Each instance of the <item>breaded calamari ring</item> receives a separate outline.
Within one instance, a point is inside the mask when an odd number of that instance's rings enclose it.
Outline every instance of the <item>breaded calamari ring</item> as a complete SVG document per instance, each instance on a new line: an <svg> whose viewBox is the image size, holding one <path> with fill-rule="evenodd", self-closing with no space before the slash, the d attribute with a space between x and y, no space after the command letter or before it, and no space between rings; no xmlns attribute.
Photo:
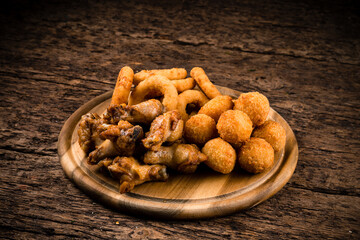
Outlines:
<svg viewBox="0 0 360 240"><path fill-rule="evenodd" d="M210 117L204 114L198 114L193 116L185 123L184 136L187 141L187 142L196 144L201 146L217 135L216 124L214 120Z"/></svg>
<svg viewBox="0 0 360 240"><path fill-rule="evenodd" d="M211 117L217 122L219 118L222 113L233 108L233 102L231 97L226 95L223 95L215 97L208 102L202 107L201 108L198 113L201 114L205 114Z"/></svg>
<svg viewBox="0 0 360 240"><path fill-rule="evenodd" d="M238 155L238 160L240 167L249 172L254 173L260 173L273 166L274 160L274 151L270 144L263 139L253 137L248 140L245 143L240 149Z"/></svg>
<svg viewBox="0 0 360 240"><path fill-rule="evenodd" d="M249 92L247 93L242 93L239 97L234 103L234 110L240 110L246 113L250 118L255 126L259 126L265 122L267 118L268 114L270 110L270 105L268 100L267 97L262 94L258 92Z"/></svg>
<svg viewBox="0 0 360 240"><path fill-rule="evenodd" d="M131 93L129 99L129 106L134 105L139 103L143 101L148 97L155 98L153 97L164 95L162 102L165 109L164 113L165 112L177 109L178 101L178 93L174 85L166 77L159 75L155 75L138 84Z"/></svg>
<svg viewBox="0 0 360 240"><path fill-rule="evenodd" d="M185 79L181 79L171 80L171 81L174 85L179 93L184 92L182 91L193 89L195 87L196 83L194 79L190 77Z"/></svg>
<svg viewBox="0 0 360 240"><path fill-rule="evenodd" d="M285 146L286 142L286 132L284 128L282 127L280 123L271 120L267 120L265 123L258 127L254 129L253 133L252 134L253 137L261 138L267 141L273 148L275 152L277 152L281 150Z"/></svg>
<svg viewBox="0 0 360 240"><path fill-rule="evenodd" d="M125 65L120 71L118 75L117 81L114 89L111 101L111 105L119 105L123 103L127 103L131 88L133 81L134 74L133 70L129 67Z"/></svg>
<svg viewBox="0 0 360 240"><path fill-rule="evenodd" d="M147 70L143 70L139 72L134 75L134 85L138 85L138 84L146 79L152 75L159 75L167 77L169 80L182 79L186 78L187 74L187 73L186 69L182 68L173 68L169 69L161 69Z"/></svg>
<svg viewBox="0 0 360 240"><path fill-rule="evenodd" d="M178 104L177 108L182 117L182 118L186 123L186 119L187 121L189 117L186 111L186 106L189 104L194 104L198 106L198 107L202 107L203 105L209 101L209 100L201 91L195 90L187 90L178 95Z"/></svg>
<svg viewBox="0 0 360 240"><path fill-rule="evenodd" d="M230 173L234 168L236 161L236 152L232 146L227 142L220 138L216 138L207 142L202 149L202 153L203 153L209 158L204 163L209 167L218 172L225 174Z"/></svg>
<svg viewBox="0 0 360 240"><path fill-rule="evenodd" d="M237 146L249 139L253 130L252 126L252 122L250 118L244 112L237 110L228 110L221 114L216 127L221 138L228 142Z"/></svg>
<svg viewBox="0 0 360 240"><path fill-rule="evenodd" d="M191 77L195 79L200 88L205 94L209 99L215 98L217 96L222 95L209 79L202 68L198 67L194 67L191 71L190 73Z"/></svg>

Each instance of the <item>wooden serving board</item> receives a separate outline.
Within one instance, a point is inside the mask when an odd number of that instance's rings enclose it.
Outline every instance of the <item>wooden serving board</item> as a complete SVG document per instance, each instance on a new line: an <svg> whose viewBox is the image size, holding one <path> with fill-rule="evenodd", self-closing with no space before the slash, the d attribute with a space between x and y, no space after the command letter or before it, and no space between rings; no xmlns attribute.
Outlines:
<svg viewBox="0 0 360 240"><path fill-rule="evenodd" d="M99 172L97 166L87 164L85 155L78 143L77 129L81 116L89 112L104 113L111 100L112 92L108 92L93 99L78 109L65 123L59 136L58 145L58 152L61 164L67 176L77 185L92 197L106 205L119 210L135 214L172 219L194 219L219 216L229 214L244 209L252 207L268 199L281 189L288 181L294 172L298 158L298 147L296 139L292 130L286 121L271 108L269 118L278 122L285 128L287 139L285 149L275 155L275 162L273 168L263 173L255 175L247 173L236 166L232 173L225 175L215 172L202 164L194 174L186 175L169 172L170 176L168 182L150 182L137 186L129 193L119 194L119 182ZM236 98L240 95L240 92L219 86L217 87L221 93Z"/></svg>

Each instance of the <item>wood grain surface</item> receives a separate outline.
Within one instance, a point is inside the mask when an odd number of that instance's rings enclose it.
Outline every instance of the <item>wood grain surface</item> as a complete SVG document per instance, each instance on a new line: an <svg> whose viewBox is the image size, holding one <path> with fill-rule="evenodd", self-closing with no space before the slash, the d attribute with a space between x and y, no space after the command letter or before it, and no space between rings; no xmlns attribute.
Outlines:
<svg viewBox="0 0 360 240"><path fill-rule="evenodd" d="M355 1L206 1L153 1L149 3L138 1L39 1L21 1L10 1L0 8L0 117L1 128L0 137L0 238L5 239L90 239L294 239L360 239L360 234L360 161L360 114L360 32L359 2ZM126 64L136 70L158 68L183 67L189 70L194 66L203 67L212 81L216 84L240 91L260 91L269 98L272 108L287 120L294 132L299 144L299 161L294 174L287 185L274 196L256 207L224 217L189 221L162 221L152 217L125 214L106 207L90 198L73 184L64 174L57 155L57 139L64 123L75 110L93 98L113 89L118 72Z"/></svg>
<svg viewBox="0 0 360 240"><path fill-rule="evenodd" d="M286 131L286 143L284 149L276 153L274 164L272 168L260 174L248 174L237 166L233 172L225 175L217 173L207 167L200 168L193 174L181 174L171 173L168 182L149 182L136 187L130 193L120 194L118 181L106 175L96 166L87 164L87 157L78 142L78 130L81 117L89 112L102 115L111 103L112 90L91 100L75 111L65 123L59 135L58 148L59 159L66 174L74 183L91 196L105 205L124 212L135 213L165 219L197 219L222 216L255 206L277 193L290 179L296 167L298 159L298 145L294 133L286 121L271 108L268 118L280 123ZM231 96L235 99L239 98L240 92L227 88L216 86L221 94Z"/></svg>

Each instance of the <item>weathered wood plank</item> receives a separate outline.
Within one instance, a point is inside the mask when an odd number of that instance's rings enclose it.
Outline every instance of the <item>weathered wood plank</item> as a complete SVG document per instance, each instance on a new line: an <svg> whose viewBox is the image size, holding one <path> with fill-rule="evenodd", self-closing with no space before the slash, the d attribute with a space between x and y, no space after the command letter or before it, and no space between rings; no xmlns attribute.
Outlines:
<svg viewBox="0 0 360 240"><path fill-rule="evenodd" d="M229 237L257 237L277 236L283 238L302 236L307 238L328 237L339 237L350 236L357 233L359 225L357 217L360 213L359 197L353 196L344 196L306 190L288 185L275 196L259 206L252 209L225 217L208 220L190 221L157 221L153 219L145 219L140 216L128 216L104 207L94 202L64 178L62 170L56 156L40 156L34 162L34 155L4 150L2 154L1 169L8 165L8 174L2 174L2 188L1 195L3 216L0 220L6 231L13 231L20 235L25 232L36 234L37 237L50 235L59 237L63 236L72 237L77 236L103 238L116 238L139 237L142 233L150 238L176 236L188 238L204 237L212 239L218 239ZM31 160L31 165L25 161ZM315 230L312 226L317 226Z"/></svg>
<svg viewBox="0 0 360 240"><path fill-rule="evenodd" d="M85 59L87 54L78 50L84 48L93 47L95 52L102 52L105 46L111 48L124 37L152 39L161 39L175 44L196 46L205 44L221 48L248 52L289 56L359 65L359 33L355 30L359 23L360 18L356 11L360 8L352 1L340 1L324 2L303 1L297 4L290 1L253 2L249 1L233 1L225 3L217 1L199 1L195 3L184 1L176 1L170 4L159 1L147 3L133 1L129 3L116 2L58 3L43 3L28 6L16 12L17 16L10 29L5 29L13 34L5 39L27 38L33 34L41 33L39 41L31 41L26 44L44 46L71 44L74 55L82 55ZM15 35L19 27L26 27L20 36Z"/></svg>
<svg viewBox="0 0 360 240"><path fill-rule="evenodd" d="M134 238L155 239L172 237L217 239L232 238L296 238L317 239L322 238L359 239L359 190L360 180L357 173L360 168L358 158L360 151L359 125L360 89L360 66L359 4L354 1L304 1L295 3L290 1L231 1L195 2L181 1L144 3L138 0L127 3L114 1L100 2L41 2L34 4L15 1L1 9L0 20L0 154L0 200L0 237L13 239L46 238ZM175 221L165 222L122 214L95 202L75 187L64 175L57 157L56 148L57 138L64 121L79 107L92 98L112 89L118 72L123 65L129 65L136 70L150 68L185 67L188 71L194 66L203 66L211 79L216 84L242 91L259 91L267 95L273 107L289 122L297 137L300 148L298 167L289 183L275 196L255 208L226 217L199 221Z"/></svg>

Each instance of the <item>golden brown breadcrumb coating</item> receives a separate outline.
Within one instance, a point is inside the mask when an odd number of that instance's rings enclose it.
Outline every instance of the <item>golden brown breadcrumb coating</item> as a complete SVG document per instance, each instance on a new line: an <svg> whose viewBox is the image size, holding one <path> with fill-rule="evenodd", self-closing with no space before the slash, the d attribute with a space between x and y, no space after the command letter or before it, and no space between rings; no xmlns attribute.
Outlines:
<svg viewBox="0 0 360 240"><path fill-rule="evenodd" d="M147 70L143 70L139 72L134 75L134 85L138 85L141 82L145 80L151 76L156 75L160 75L165 77L169 79L169 80L180 79L186 78L187 74L187 71L183 68L172 68L170 69L159 69Z"/></svg>
<svg viewBox="0 0 360 240"><path fill-rule="evenodd" d="M226 111L232 109L234 105L231 97L226 95L223 95L215 97L208 102L202 107L201 108L198 113L201 114L205 114L211 117L217 122L221 114Z"/></svg>
<svg viewBox="0 0 360 240"><path fill-rule="evenodd" d="M131 93L129 99L128 105L132 106L140 103L144 101L148 98L150 99L155 97L164 96L162 102L165 109L165 112L177 109L178 99L178 94L177 90L170 80L163 76L159 75L153 75L138 84Z"/></svg>
<svg viewBox="0 0 360 240"><path fill-rule="evenodd" d="M126 66L120 70L113 93L111 101L112 106L113 105L119 105L123 103L127 103L131 88L133 81L134 72L133 71L130 67Z"/></svg>
<svg viewBox="0 0 360 240"><path fill-rule="evenodd" d="M258 127L254 129L252 136L255 137L264 139L274 148L275 152L277 152L284 148L286 141L286 133L284 128L277 122L271 120L267 120L265 123Z"/></svg>
<svg viewBox="0 0 360 240"><path fill-rule="evenodd" d="M217 96L222 95L212 82L211 82L203 69L199 67L194 67L190 72L191 77L195 80L197 84L200 88L205 94L209 99L215 98Z"/></svg>
<svg viewBox="0 0 360 240"><path fill-rule="evenodd" d="M268 114L270 110L270 107L268 99L263 94L256 92L251 92L247 93L242 93L236 101L235 100L234 110L240 110L246 113L250 118L255 126L258 126L262 124L266 121Z"/></svg>
<svg viewBox="0 0 360 240"><path fill-rule="evenodd" d="M230 173L233 169L235 165L236 161L236 152L232 146L227 142L220 138L216 138L207 142L202 149L202 151L208 158L209 159L205 161L205 164L214 170L221 173L225 174Z"/></svg>
<svg viewBox="0 0 360 240"><path fill-rule="evenodd" d="M238 145L250 138L253 129L252 122L248 116L244 112L237 110L228 110L221 114L216 127L221 138L228 142L233 144Z"/></svg>
<svg viewBox="0 0 360 240"><path fill-rule="evenodd" d="M270 144L263 139L251 137L248 141L247 140L244 144L240 149L238 155L238 160L240 167L247 171L251 173L260 173L273 166L274 160L274 151Z"/></svg>
<svg viewBox="0 0 360 240"><path fill-rule="evenodd" d="M183 92L187 90L193 89L196 85L196 83L194 79L190 77L189 78L183 79L181 79L171 80L171 82L176 88L178 92L179 93Z"/></svg>
<svg viewBox="0 0 360 240"><path fill-rule="evenodd" d="M185 123L184 135L185 139L190 143L192 143L196 144L200 146L204 145L206 142L215 137L217 133L216 128L216 124L214 120L210 117L204 114L197 114L193 116Z"/></svg>
<svg viewBox="0 0 360 240"><path fill-rule="evenodd" d="M189 118L188 113L187 115L186 109L187 105L192 104L193 104L199 107L200 108L201 107L209 101L209 99L201 92L202 91L190 89L192 90L187 90L178 95L178 103L177 108L182 117L184 121L187 121Z"/></svg>

